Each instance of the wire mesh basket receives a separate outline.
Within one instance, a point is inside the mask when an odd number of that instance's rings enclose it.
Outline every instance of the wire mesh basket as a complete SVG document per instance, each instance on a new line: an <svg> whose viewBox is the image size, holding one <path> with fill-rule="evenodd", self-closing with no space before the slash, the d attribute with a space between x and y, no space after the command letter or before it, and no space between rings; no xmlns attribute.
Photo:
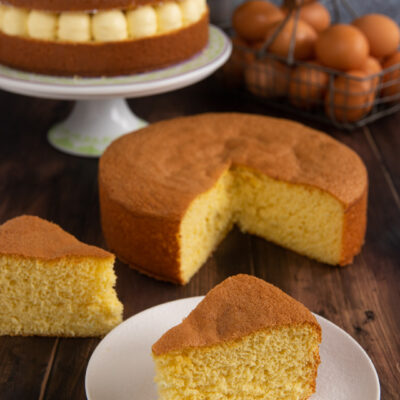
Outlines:
<svg viewBox="0 0 400 400"><path fill-rule="evenodd" d="M225 69L226 73L248 91L279 108L294 110L307 117L332 124L340 128L351 130L365 125L371 122L400 110L400 55L395 63L377 73L367 75L355 72L349 73L325 67L315 62L295 60L294 54L296 29L299 18L299 7L293 7L270 38L260 45L251 47L238 38L233 38L234 50L232 56ZM282 57L267 51L291 17L294 21L293 36L290 43L290 49L287 57ZM346 11L356 15L346 0L341 0ZM340 20L340 14L338 4L334 1L337 8L333 15Z"/></svg>

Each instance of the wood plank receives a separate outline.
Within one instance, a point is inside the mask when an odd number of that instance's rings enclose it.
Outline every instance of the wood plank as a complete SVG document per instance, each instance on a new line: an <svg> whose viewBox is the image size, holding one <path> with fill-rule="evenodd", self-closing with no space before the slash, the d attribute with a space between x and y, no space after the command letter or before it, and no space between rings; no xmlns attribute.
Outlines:
<svg viewBox="0 0 400 400"><path fill-rule="evenodd" d="M400 165L399 161L400 137L399 133L400 123L400 111L394 115L382 119L372 124L367 128L372 137L372 146L376 146L376 150L381 158L383 164L387 170L388 176L384 177L388 180L393 182L397 204L400 208Z"/></svg>
<svg viewBox="0 0 400 400"><path fill-rule="evenodd" d="M400 329L399 300L400 218L393 194L384 178L385 167L395 182L396 178L395 152L399 147L395 124L389 117L385 124L370 127L379 152L374 153L363 129L349 134L332 131L333 135L355 149L366 162L370 176L370 194L369 221L366 244L361 255L357 257L353 266L344 269L324 266L257 238L241 234L237 228L232 231L206 264L187 286L182 287L154 280L136 272L120 262L116 264L118 294L125 306L125 318L154 305L180 298L205 294L208 290L230 275L241 272L254 274L274 283L309 306L312 310L332 320L351 334L367 351L376 365L382 384L382 400L397 399L397 363L400 358L399 337L393 334ZM97 161L69 156L56 151L47 144L46 131L55 121L63 118L71 110L71 103L32 99L0 92L0 133L5 145L0 147L0 222L22 213L31 213L53 220L82 240L97 245L104 246L98 215L99 211L97 195ZM54 339L2 337L0 341L0 398L39 398L41 389L45 399L84 399L84 377L87 362L98 341L97 339L60 339L58 346ZM213 111L231 111L268 113L279 116L296 117L272 110L257 99L229 91L222 86L216 78L212 77L192 87L168 94L129 101L136 113L152 122L181 115ZM48 372L48 383L45 388L41 386Z"/></svg>
<svg viewBox="0 0 400 400"><path fill-rule="evenodd" d="M43 151L43 139L39 136L41 131L45 129L49 119L53 118L55 104L50 102L38 103L28 98L4 93L0 91L0 102L2 109L0 116L0 135L2 142L0 149L0 208L0 223L11 217L25 213L43 213L43 206L45 202L39 183L44 182L51 172L37 167L38 154ZM53 357L56 342L55 338L13 337L0 337L0 399L38 399L42 389L42 383L48 372L48 367Z"/></svg>
<svg viewBox="0 0 400 400"><path fill-rule="evenodd" d="M88 361L92 353L100 340L96 338L91 339L83 338L61 338L60 342L51 372L49 376L49 380L44 394L43 399L69 400L74 399L86 399L85 390L85 374Z"/></svg>
<svg viewBox="0 0 400 400"><path fill-rule="evenodd" d="M42 388L42 383L46 375L48 365L52 358L52 351L55 344L55 339L51 338L19 337L13 337L5 336L0 338L0 398L3 400L12 400L19 399L34 400L39 399Z"/></svg>

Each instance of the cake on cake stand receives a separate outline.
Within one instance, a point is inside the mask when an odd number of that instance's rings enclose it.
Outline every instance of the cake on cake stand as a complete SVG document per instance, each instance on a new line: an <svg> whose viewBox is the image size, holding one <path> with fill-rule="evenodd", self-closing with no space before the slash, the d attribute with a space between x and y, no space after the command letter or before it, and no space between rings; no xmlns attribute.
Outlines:
<svg viewBox="0 0 400 400"><path fill-rule="evenodd" d="M217 27L210 26L210 39L206 48L199 54L187 61L171 67L147 73L109 78L108 77L96 78L56 77L29 73L16 70L0 65L0 87L5 90L16 93L36 97L63 100L77 100L70 116L64 121L52 127L48 133L48 141L60 151L75 155L94 157L100 156L108 145L115 139L124 134L144 127L147 123L135 115L128 106L125 98L135 98L164 93L191 85L207 77L224 64L231 54L232 48L229 38Z"/></svg>

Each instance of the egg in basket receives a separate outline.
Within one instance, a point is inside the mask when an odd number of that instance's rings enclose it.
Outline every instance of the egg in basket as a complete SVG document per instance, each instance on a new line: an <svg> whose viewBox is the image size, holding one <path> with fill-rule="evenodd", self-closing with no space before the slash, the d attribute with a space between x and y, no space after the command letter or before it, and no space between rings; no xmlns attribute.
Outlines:
<svg viewBox="0 0 400 400"><path fill-rule="evenodd" d="M250 0L238 7L233 15L234 49L231 59L225 68L226 75L230 80L245 86L248 91L280 107L295 109L313 118L332 123L338 127L350 129L363 125L400 109L400 53L398 49L400 41L400 31L396 22L387 16L380 14L370 14L355 18L350 24L338 23L332 24L330 11L318 1L296 0L287 0L279 7L267 1ZM337 2L333 1L335 19L339 19L340 13ZM343 8L356 15L346 0L341 0Z"/></svg>

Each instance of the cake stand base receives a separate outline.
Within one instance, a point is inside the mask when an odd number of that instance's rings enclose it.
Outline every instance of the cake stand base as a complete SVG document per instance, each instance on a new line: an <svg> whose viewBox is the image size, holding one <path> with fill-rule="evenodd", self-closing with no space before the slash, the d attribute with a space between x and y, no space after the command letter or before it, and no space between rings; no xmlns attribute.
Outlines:
<svg viewBox="0 0 400 400"><path fill-rule="evenodd" d="M48 134L48 139L51 145L63 152L70 154L91 157L99 157L112 141L125 134L140 129L148 124L136 116L130 109L125 99L117 98L118 99L96 100L83 100L77 101L71 114L67 119L51 128Z"/></svg>

